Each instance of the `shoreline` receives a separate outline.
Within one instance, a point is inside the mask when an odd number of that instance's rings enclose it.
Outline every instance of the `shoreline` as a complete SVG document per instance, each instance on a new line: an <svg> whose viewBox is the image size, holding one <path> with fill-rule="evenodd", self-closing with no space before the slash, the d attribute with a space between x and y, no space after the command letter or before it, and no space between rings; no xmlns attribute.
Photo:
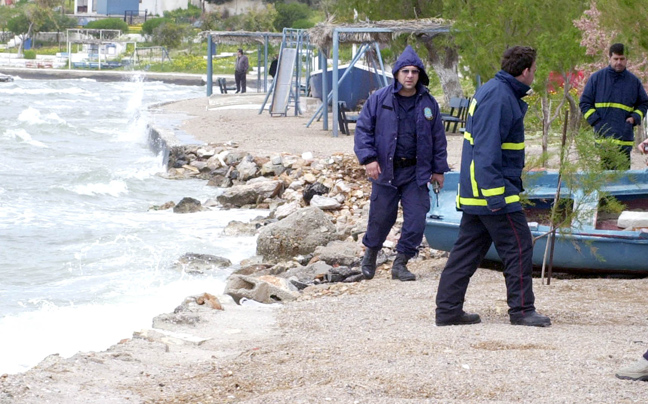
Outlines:
<svg viewBox="0 0 648 404"><path fill-rule="evenodd" d="M169 330L181 335L142 331L102 352L79 353L66 359L53 355L25 373L0 376L0 403L225 403L317 403L321 402L364 403L504 403L645 402L645 384L615 379L614 370L637 359L645 350L647 289L648 279L554 278L551 287L534 278L537 309L552 318L553 326L546 329L508 325L503 277L497 270L481 269L473 276L466 299L466 310L481 314L484 323L472 326L434 327L434 293L446 259L441 256L429 260L412 262L410 269L420 277L416 282L393 282L384 266L374 280L348 284L330 284L306 290L297 301L277 306L237 305L224 299L224 311L200 309L197 326L180 325ZM307 117L270 118L250 110L210 109L208 98L156 106L160 113L184 115L169 127L150 126L161 138L183 132L204 143L237 140L242 151L266 150L270 154L288 150L328 153L352 151L352 136L332 138L330 132L304 127ZM461 136L449 137L453 160L460 155ZM198 337L201 343L185 335Z"/></svg>

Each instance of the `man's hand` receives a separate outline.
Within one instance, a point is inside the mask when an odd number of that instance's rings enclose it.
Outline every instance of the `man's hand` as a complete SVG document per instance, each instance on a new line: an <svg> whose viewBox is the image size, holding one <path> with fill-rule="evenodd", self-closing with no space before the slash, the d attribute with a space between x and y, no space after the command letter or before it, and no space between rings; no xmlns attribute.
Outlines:
<svg viewBox="0 0 648 404"><path fill-rule="evenodd" d="M377 161L375 161L370 163L365 166L366 172L368 177L376 181L381 173L381 170L379 165Z"/></svg>
<svg viewBox="0 0 648 404"><path fill-rule="evenodd" d="M638 147L640 151L644 154L648 154L648 139L647 139L640 143Z"/></svg>
<svg viewBox="0 0 648 404"><path fill-rule="evenodd" d="M635 124L635 121L633 117L631 116L627 118L626 121L627 122L633 125Z"/></svg>
<svg viewBox="0 0 648 404"><path fill-rule="evenodd" d="M430 180L431 183L437 182L439 185L439 189L442 189L444 184L444 174L442 173L433 173Z"/></svg>

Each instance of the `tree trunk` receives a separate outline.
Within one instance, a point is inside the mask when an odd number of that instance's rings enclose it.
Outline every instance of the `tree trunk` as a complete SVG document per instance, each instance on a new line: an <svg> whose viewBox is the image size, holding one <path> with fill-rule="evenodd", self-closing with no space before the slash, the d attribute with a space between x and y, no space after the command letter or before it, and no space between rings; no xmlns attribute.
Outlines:
<svg viewBox="0 0 648 404"><path fill-rule="evenodd" d="M449 104L450 97L463 97L463 93L457 72L458 60L459 56L455 47L437 44L433 37L423 41L428 53L428 59L439 79L441 83L444 94L445 105Z"/></svg>
<svg viewBox="0 0 648 404"><path fill-rule="evenodd" d="M548 162L547 163L548 149L548 143L549 131L551 123L551 102L545 92L541 96L542 118L542 154L541 163L542 167L546 167Z"/></svg>

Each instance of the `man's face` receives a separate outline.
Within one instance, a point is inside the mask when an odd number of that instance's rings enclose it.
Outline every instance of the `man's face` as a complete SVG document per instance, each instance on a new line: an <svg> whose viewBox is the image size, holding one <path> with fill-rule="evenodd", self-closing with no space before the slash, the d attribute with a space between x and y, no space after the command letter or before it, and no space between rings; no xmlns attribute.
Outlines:
<svg viewBox="0 0 648 404"><path fill-rule="evenodd" d="M405 66L399 70L397 78L405 90L410 90L415 89L417 83L419 78L420 71L418 67L414 66Z"/></svg>
<svg viewBox="0 0 648 404"><path fill-rule="evenodd" d="M536 62L534 61L531 67L532 68L525 69L521 76L521 77L520 81L530 87L534 80L537 67L536 66Z"/></svg>
<svg viewBox="0 0 648 404"><path fill-rule="evenodd" d="M609 59L609 65L617 72L623 72L626 68L627 63L627 59L625 55L619 55L613 52Z"/></svg>

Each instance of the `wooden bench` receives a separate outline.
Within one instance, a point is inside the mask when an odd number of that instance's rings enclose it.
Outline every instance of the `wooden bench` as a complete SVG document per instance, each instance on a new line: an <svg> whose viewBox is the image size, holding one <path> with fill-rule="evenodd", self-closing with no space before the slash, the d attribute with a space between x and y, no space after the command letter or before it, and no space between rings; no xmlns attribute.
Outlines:
<svg viewBox="0 0 648 404"><path fill-rule="evenodd" d="M221 94L227 94L228 90L231 91L237 90L236 89L236 87L227 87L226 79L224 78L217 78L217 83L218 83Z"/></svg>
<svg viewBox="0 0 648 404"><path fill-rule="evenodd" d="M357 123L358 115L346 115L347 110L345 101L339 101L338 106L338 114L339 128L340 132L347 135L351 135L348 124L351 123Z"/></svg>
<svg viewBox="0 0 648 404"><path fill-rule="evenodd" d="M442 113L442 119L444 122L446 131L449 131L452 124L454 124L452 132L455 133L457 132L457 128L461 123L460 133L465 123L467 118L467 114L471 98L452 97L449 104L450 112L448 113Z"/></svg>

